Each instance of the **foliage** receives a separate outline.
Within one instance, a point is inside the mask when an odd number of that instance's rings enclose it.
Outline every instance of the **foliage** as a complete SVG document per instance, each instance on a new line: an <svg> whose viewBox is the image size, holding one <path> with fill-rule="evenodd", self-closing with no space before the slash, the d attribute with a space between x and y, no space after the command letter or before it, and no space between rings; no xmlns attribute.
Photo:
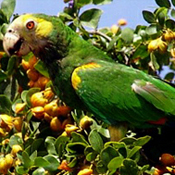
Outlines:
<svg viewBox="0 0 175 175"><path fill-rule="evenodd" d="M3 36L9 23L17 16L12 16L15 6L15 0L2 0L0 12L0 37L1 41L0 46L0 133L0 173L3 174L47 174L76 174L80 175L101 174L108 175L117 174L126 175L128 174L135 175L159 173L160 174L166 172L173 173L174 159L172 164L167 166L161 165L161 169L154 168L152 162L143 151L150 142L151 137L147 135L141 130L128 131L127 136L118 141L110 141L109 132L106 125L94 119L92 114L86 114L82 111L71 111L53 92L47 69L40 60L38 60L32 53L22 58L15 56L9 57L3 52L2 43ZM110 27L98 29L98 23L103 12L97 6L111 2L111 0L65 0L66 6L62 13L58 13L60 18L83 38L105 52L118 62L144 71L149 74L159 76L165 66L169 67L169 72L164 76L165 81L173 83L175 66L175 51L174 47L175 35L175 0L155 0L158 6L153 12L144 10L143 13L143 18L148 22L148 26L139 25L134 29L123 27L126 24L124 20ZM83 7L90 4L96 7L83 11ZM163 134L160 128L154 128L158 134L160 139ZM152 147L155 157L157 152ZM159 163L158 159L154 166ZM164 160L169 159L165 156ZM155 140L153 135L152 140ZM158 131L161 131L159 135Z"/></svg>

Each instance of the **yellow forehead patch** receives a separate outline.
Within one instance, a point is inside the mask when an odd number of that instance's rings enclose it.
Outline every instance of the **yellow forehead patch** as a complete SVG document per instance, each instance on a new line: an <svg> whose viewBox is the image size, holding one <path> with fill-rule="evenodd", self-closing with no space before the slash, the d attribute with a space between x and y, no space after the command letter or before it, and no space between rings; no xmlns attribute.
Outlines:
<svg viewBox="0 0 175 175"><path fill-rule="evenodd" d="M22 15L16 19L18 22L18 19L21 23L22 21L22 23L25 27L27 26L25 26L27 22L32 21L34 21L36 24L35 34L38 38L43 37L47 37L50 32L52 31L53 27L52 23L49 21L47 21L41 18L38 18L31 15L33 14L24 14L26 15Z"/></svg>
<svg viewBox="0 0 175 175"><path fill-rule="evenodd" d="M91 69L98 68L102 66L96 63L92 62L87 64L86 64L76 68L73 72L72 75L71 80L73 88L77 90L78 89L78 85L81 83L81 79L79 75L78 77L78 72L82 70Z"/></svg>

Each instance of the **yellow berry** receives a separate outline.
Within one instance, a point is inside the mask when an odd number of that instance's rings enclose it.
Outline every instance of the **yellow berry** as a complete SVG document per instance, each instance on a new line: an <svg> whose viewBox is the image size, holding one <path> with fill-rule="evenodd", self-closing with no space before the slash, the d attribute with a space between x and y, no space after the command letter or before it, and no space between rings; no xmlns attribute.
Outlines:
<svg viewBox="0 0 175 175"><path fill-rule="evenodd" d="M18 152L23 150L21 146L19 145L13 145L12 148L11 153L13 156L17 156L16 155Z"/></svg>
<svg viewBox="0 0 175 175"><path fill-rule="evenodd" d="M52 116L57 116L58 114L58 107L57 100L55 100L49 103L44 106L44 109L46 113Z"/></svg>
<svg viewBox="0 0 175 175"><path fill-rule="evenodd" d="M21 131L22 127L23 120L22 117L15 117L13 121L13 124L16 130L19 132Z"/></svg>
<svg viewBox="0 0 175 175"><path fill-rule="evenodd" d="M119 31L119 27L118 26L114 24L114 25L111 26L111 31L114 35L115 34Z"/></svg>
<svg viewBox="0 0 175 175"><path fill-rule="evenodd" d="M26 104L24 103L17 103L15 106L15 113L17 114L21 112L25 109Z"/></svg>
<svg viewBox="0 0 175 175"><path fill-rule="evenodd" d="M65 128L65 130L68 136L69 135L71 134L71 132L76 131L79 129L77 126L71 124L67 124Z"/></svg>
<svg viewBox="0 0 175 175"><path fill-rule="evenodd" d="M93 174L93 170L89 168L85 168L85 169L79 171L77 175L92 175Z"/></svg>
<svg viewBox="0 0 175 175"><path fill-rule="evenodd" d="M79 124L82 129L86 129L90 127L90 126L93 122L92 118L88 117L89 116L85 116L81 119Z"/></svg>
<svg viewBox="0 0 175 175"><path fill-rule="evenodd" d="M5 165L7 169L11 168L13 163L13 158L11 154L7 154L5 157Z"/></svg>

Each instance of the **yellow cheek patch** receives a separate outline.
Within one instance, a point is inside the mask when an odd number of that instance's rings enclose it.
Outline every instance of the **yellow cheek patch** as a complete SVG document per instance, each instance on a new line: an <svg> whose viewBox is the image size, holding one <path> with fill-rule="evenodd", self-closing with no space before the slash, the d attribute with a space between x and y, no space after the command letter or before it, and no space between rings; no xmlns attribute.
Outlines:
<svg viewBox="0 0 175 175"><path fill-rule="evenodd" d="M41 19L37 19L38 25L36 30L36 34L38 37L38 39L41 35L43 37L41 38L46 37L51 33L51 32L53 28L53 26L51 22Z"/></svg>
<svg viewBox="0 0 175 175"><path fill-rule="evenodd" d="M78 85L81 83L81 79L79 75L78 77L78 72L82 70L91 69L98 68L102 66L96 63L92 62L87 64L86 64L76 68L73 72L72 75L71 80L73 88L77 90L78 89Z"/></svg>

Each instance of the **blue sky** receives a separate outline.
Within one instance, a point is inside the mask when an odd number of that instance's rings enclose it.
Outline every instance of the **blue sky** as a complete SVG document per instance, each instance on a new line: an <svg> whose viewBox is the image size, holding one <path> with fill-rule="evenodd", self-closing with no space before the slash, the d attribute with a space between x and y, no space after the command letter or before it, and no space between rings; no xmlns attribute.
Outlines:
<svg viewBox="0 0 175 175"><path fill-rule="evenodd" d="M142 10L148 10L153 11L157 6L154 0L112 0L114 1L110 4L99 6L95 6L103 10L103 14L100 21L100 26L98 27L103 27L107 26L109 27L113 24L114 24L121 18L125 18L128 22L128 27L134 28L139 24L146 24L146 23L143 19L142 14ZM21 14L24 13L45 13L49 15L57 15L58 12L61 12L66 5L63 1L64 0L16 0L16 6L15 13ZM92 6L87 6L86 9L91 7ZM3 1L1 0L0 0L1 3Z"/></svg>

